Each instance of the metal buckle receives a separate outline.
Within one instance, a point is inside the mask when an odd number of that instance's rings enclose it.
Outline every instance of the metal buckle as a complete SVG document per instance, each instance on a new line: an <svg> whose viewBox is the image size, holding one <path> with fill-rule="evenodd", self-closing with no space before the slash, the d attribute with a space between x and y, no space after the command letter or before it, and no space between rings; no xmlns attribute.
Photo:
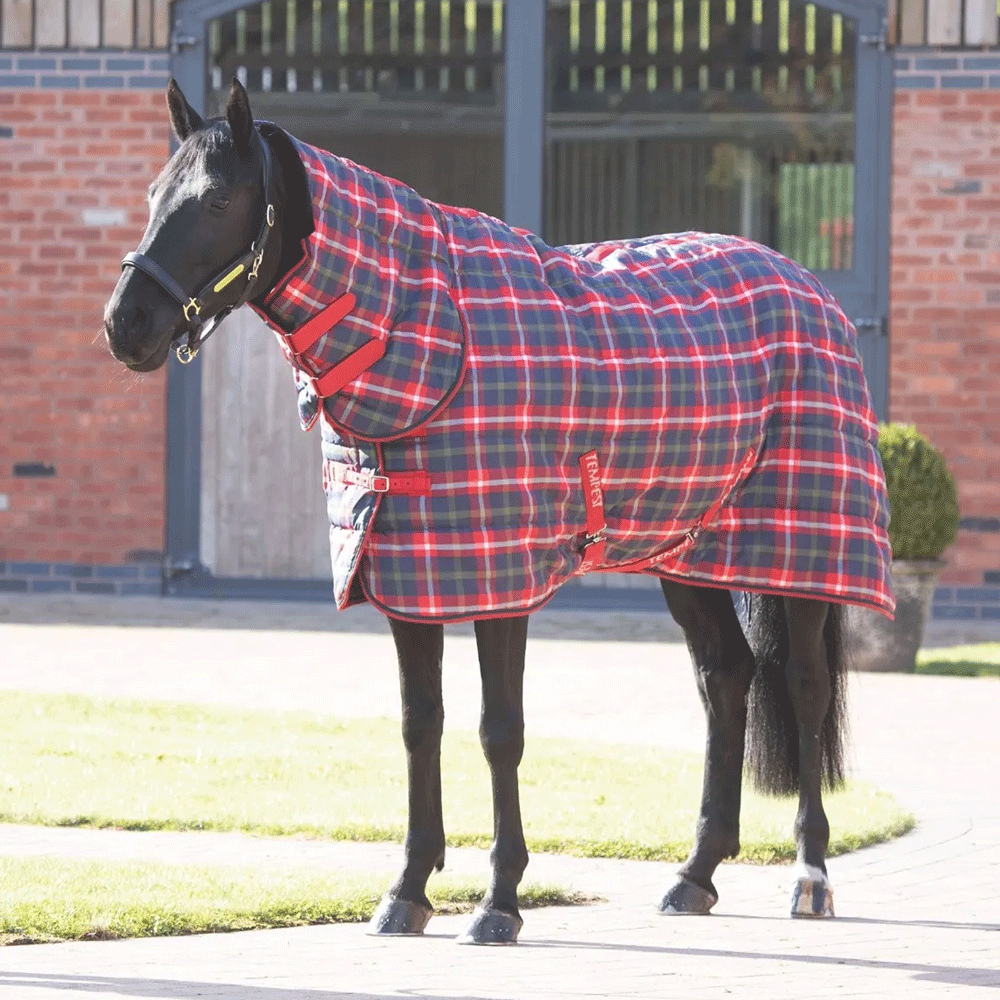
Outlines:
<svg viewBox="0 0 1000 1000"><path fill-rule="evenodd" d="M379 475L377 474L372 476L370 488L374 493L387 493L390 488L390 482L388 477L384 475Z"/></svg>
<svg viewBox="0 0 1000 1000"><path fill-rule="evenodd" d="M582 541L582 547L585 548L593 544L607 541L606 533L607 525L605 524L596 532L592 534L584 534Z"/></svg>
<svg viewBox="0 0 1000 1000"><path fill-rule="evenodd" d="M196 358L199 349L197 345L192 347L188 344L175 345L175 354L178 360L182 364L189 364Z"/></svg>
<svg viewBox="0 0 1000 1000"><path fill-rule="evenodd" d="M196 298L191 297L187 303L183 305L183 310L186 321L191 322L191 317L188 310L194 308L195 315L200 317L201 309L201 305Z"/></svg>
<svg viewBox="0 0 1000 1000"><path fill-rule="evenodd" d="M275 220L275 211L273 203L268 203L266 210L266 222L269 227L273 227Z"/></svg>

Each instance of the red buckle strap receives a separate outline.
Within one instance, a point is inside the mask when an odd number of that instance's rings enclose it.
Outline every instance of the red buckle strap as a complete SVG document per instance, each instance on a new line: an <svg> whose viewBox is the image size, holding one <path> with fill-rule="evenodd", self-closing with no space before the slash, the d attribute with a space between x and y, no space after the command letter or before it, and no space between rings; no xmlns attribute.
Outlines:
<svg viewBox="0 0 1000 1000"><path fill-rule="evenodd" d="M579 464L586 508L586 533L582 542L582 561L577 572L583 574L592 571L603 559L606 546L605 532L606 528L603 493L601 485L601 468L596 450L580 456Z"/></svg>
<svg viewBox="0 0 1000 1000"><path fill-rule="evenodd" d="M300 354L309 349L353 310L356 304L356 297L348 291L307 321L298 329L285 338L292 351L296 354Z"/></svg>
<svg viewBox="0 0 1000 1000"><path fill-rule="evenodd" d="M385 339L373 339L353 352L322 375L313 377L312 381L315 392L320 398L326 398L334 395L357 378L384 356L387 347Z"/></svg>
<svg viewBox="0 0 1000 1000"><path fill-rule="evenodd" d="M425 471L381 473L369 469L361 470L353 469L325 460L323 468L324 489L332 482L358 486L375 493L385 493L392 492L400 495L417 496L430 494L431 486L431 475Z"/></svg>

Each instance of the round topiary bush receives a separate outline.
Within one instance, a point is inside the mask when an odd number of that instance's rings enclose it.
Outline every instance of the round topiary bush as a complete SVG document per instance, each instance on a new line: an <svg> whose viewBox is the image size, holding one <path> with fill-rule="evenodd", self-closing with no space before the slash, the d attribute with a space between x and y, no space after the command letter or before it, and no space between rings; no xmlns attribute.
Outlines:
<svg viewBox="0 0 1000 1000"><path fill-rule="evenodd" d="M956 537L959 524L959 510L954 479L947 467L942 453L911 425L887 424L881 426L878 447L885 473L891 517L888 531L894 559L916 560L937 558Z"/></svg>

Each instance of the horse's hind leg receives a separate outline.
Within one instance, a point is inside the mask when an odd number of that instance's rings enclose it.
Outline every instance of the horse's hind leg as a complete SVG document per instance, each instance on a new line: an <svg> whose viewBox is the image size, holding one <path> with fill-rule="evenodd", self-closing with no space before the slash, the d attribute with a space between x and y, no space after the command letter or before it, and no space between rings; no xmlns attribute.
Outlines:
<svg viewBox="0 0 1000 1000"><path fill-rule="evenodd" d="M433 911L425 890L431 870L443 868L445 845L441 801L440 748L443 725L442 677L443 625L430 623L409 623L389 619L398 655L402 706L402 732L407 757L408 779L408 823L405 846L405 864L402 874L385 895L369 924L369 934L414 935L422 933Z"/></svg>
<svg viewBox="0 0 1000 1000"><path fill-rule="evenodd" d="M739 820L748 695L754 671L754 658L738 620L728 591L690 586L664 579L661 583L672 616L684 630L708 724L703 791L693 850L678 874L677 881L661 900L660 911L665 914L707 914L719 898L711 878L720 861L739 852Z"/></svg>
<svg viewBox="0 0 1000 1000"><path fill-rule="evenodd" d="M494 812L494 837L490 855L492 870L490 885L471 922L458 939L461 943L486 944L514 944L523 923L518 909L517 888L528 861L520 813L517 770L524 748L523 699L523 675L528 616L515 618L482 620L474 622L482 682L481 744L490 769Z"/></svg>
<svg viewBox="0 0 1000 1000"><path fill-rule="evenodd" d="M799 799L794 828L799 872L792 890L791 913L793 917L810 916L833 916L832 890L827 875L825 856L829 841L829 824L822 804L821 791L824 773L823 725L831 705L832 689L824 628L831 605L821 601L789 597L784 600L789 646L786 676L798 733L799 763L798 785Z"/></svg>

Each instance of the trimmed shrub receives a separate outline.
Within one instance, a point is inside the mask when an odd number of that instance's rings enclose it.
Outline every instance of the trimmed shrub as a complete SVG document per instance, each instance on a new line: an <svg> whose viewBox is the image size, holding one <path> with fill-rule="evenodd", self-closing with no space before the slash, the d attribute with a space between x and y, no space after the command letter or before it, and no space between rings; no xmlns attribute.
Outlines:
<svg viewBox="0 0 1000 1000"><path fill-rule="evenodd" d="M959 523L959 510L954 479L947 467L942 453L911 425L893 423L881 425L878 447L885 473L891 515L889 534L894 559L935 559L956 539Z"/></svg>

